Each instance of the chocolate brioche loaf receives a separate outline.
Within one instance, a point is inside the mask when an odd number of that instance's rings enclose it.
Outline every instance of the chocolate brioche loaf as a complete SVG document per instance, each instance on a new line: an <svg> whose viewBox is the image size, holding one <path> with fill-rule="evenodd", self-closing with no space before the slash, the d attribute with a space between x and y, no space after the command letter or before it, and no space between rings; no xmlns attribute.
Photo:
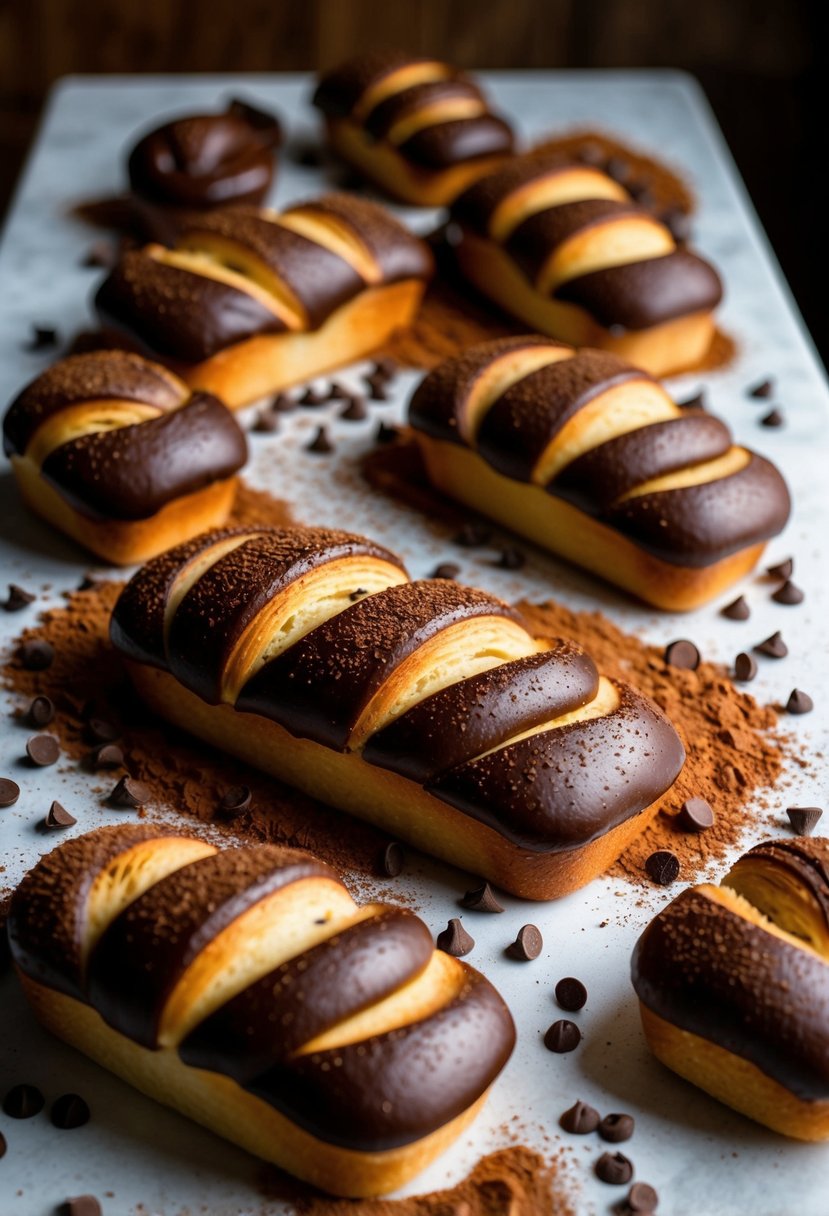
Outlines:
<svg viewBox="0 0 829 1216"><path fill-rule="evenodd" d="M219 399L202 391L191 395L186 385L169 371L139 356L118 351L101 351L73 356L60 361L27 386L10 405L3 422L5 452L9 456L21 494L31 509L110 563L133 565L226 520L237 488L234 475L247 459L246 439L233 416Z"/></svg>
<svg viewBox="0 0 829 1216"><path fill-rule="evenodd" d="M628 686L600 677L590 657L572 643L530 636L513 610L493 596L443 580L410 582L398 558L369 540L337 531L304 529L209 533L149 563L126 587L114 610L110 633L139 692L153 710L212 743L321 799L377 824L394 835L529 899L560 897L601 873L646 824L685 760L681 741L658 709Z"/></svg>
<svg viewBox="0 0 829 1216"><path fill-rule="evenodd" d="M696 366L707 353L714 333L713 311L723 295L720 279L712 266L690 250L678 247L668 228L636 204L621 185L596 167L563 163L559 154L528 154L514 159L474 184L456 200L450 212L457 238L455 251L461 271L476 288L535 330L574 345L599 347L624 357L655 375L666 375Z"/></svg>
<svg viewBox="0 0 829 1216"><path fill-rule="evenodd" d="M324 117L330 146L354 168L396 200L422 206L447 205L472 182L513 152L513 134L506 120L492 113L480 88L469 76L448 64L428 58L416 58L398 51L368 53L349 60L322 76L312 99Z"/></svg>
<svg viewBox="0 0 829 1216"><path fill-rule="evenodd" d="M395 1189L439 1155L473 1118L512 1051L515 1035L509 1011L487 979L460 961L434 948L428 928L410 911L377 902L358 908L334 870L303 851L266 845L222 849L154 826L109 827L68 841L43 858L15 892L8 927L12 954L25 992L38 1018L53 1032L144 1091L248 1149L323 1188L344 1195L374 1195Z"/></svg>
<svg viewBox="0 0 829 1216"><path fill-rule="evenodd" d="M579 350L532 335L483 343L439 365L418 385L408 413L431 479L438 488L660 608L686 610L706 602L756 565L767 539L783 530L791 506L785 482L773 464L733 442L727 426L705 411L678 407L657 380L608 351Z"/></svg>
<svg viewBox="0 0 829 1216"><path fill-rule="evenodd" d="M782 1134L804 1140L829 1139L829 839L798 838L759 844L739 859L718 888L707 884L683 892L651 922L637 944L632 961L632 978L649 1047L664 1064L728 1105Z"/></svg>
<svg viewBox="0 0 829 1216"><path fill-rule="evenodd" d="M433 266L430 250L378 205L342 194L330 194L277 213L241 207L204 213L181 232L172 250L156 244L126 253L96 294L96 306L104 324L138 347L170 364L192 388L216 393L233 408L367 354L411 322Z"/></svg>

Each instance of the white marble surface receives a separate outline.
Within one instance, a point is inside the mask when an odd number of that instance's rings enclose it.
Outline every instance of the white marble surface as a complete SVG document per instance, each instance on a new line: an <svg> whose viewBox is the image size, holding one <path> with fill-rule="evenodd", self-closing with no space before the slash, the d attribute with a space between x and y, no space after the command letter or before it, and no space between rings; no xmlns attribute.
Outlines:
<svg viewBox="0 0 829 1216"><path fill-rule="evenodd" d="M252 436L251 479L293 502L301 519L367 530L404 554L414 575L424 574L439 560L460 560L464 579L507 596L557 597L574 607L597 606L618 622L661 643L679 635L695 638L707 657L724 661L780 627L792 651L785 663L763 662L753 690L762 700L783 701L795 685L815 695L815 713L785 722L815 762L807 776L798 770L771 798L783 825L785 805L828 805L829 787L820 759L829 744L827 699L829 584L826 548L828 391L823 374L708 108L693 80L673 72L635 73L492 73L488 79L496 99L529 139L576 125L602 127L682 167L700 198L696 244L722 268L728 290L721 323L739 339L740 357L728 370L673 382L680 399L706 384L713 407L729 421L737 436L781 464L794 491L796 510L787 532L770 547L769 560L794 553L807 601L797 609L773 604L767 579L749 579L742 588L753 606L749 623L725 622L711 606L679 621L635 606L596 582L536 551L518 574L494 569L488 552L457 551L412 511L366 492L356 469L379 415L395 420L416 377L401 377L393 400L364 424L331 423L337 451L329 458L308 456L302 449L321 412L295 416L278 436ZM653 891L636 907L630 887L604 879L560 903L531 907L509 899L504 916L465 920L478 943L470 958L502 988L519 1024L519 1047L473 1131L408 1188L410 1193L447 1185L463 1176L483 1152L505 1143L504 1124L529 1144L563 1146L579 1213L606 1213L623 1192L595 1182L589 1169L601 1142L561 1136L556 1117L579 1096L603 1110L634 1111L638 1130L627 1147L639 1177L658 1186L664 1216L825 1216L828 1148L786 1142L730 1112L658 1067L644 1047L628 975L630 947L654 910L677 892ZM249 1215L280 1209L263 1198L261 1167L248 1156L143 1098L35 1027L11 978L0 979L0 1092L17 1081L34 1081L52 1098L74 1088L91 1100L93 1120L85 1129L58 1133L44 1115L24 1123L0 1117L9 1150L0 1163L0 1210L4 1216L46 1216L66 1195L90 1191L102 1197L105 1213ZM31 323L54 324L67 335L87 322L89 296L100 275L79 265L94 235L66 214L72 202L121 188L123 151L139 128L170 112L212 105L219 96L240 92L278 107L292 136L314 129L303 76L70 79L57 87L11 212L0 254L0 403L48 363L48 354L22 351ZM99 807L74 769L30 771L19 766L26 733L7 718L0 722L0 773L19 776L24 792L17 806L0 812L0 850L6 883L14 883L45 846L34 826L56 795L72 808L83 830L118 816ZM91 565L86 555L22 512L7 467L0 471L0 578L44 590L40 604L52 602ZM585 1036L580 1050L566 1057L546 1053L539 1037L557 1014L551 988L567 973L582 977L591 997L578 1019ZM454 913L467 876L413 857L404 879L435 931ZM774 374L787 428L774 433L757 426L763 407L745 397L746 386ZM546 947L540 960L524 966L504 961L500 950L528 919L542 927ZM321 174L284 160L274 197L279 204L320 189ZM35 614L31 608L18 616L0 615L0 642L7 643ZM400 210L416 227L426 230L432 214Z"/></svg>

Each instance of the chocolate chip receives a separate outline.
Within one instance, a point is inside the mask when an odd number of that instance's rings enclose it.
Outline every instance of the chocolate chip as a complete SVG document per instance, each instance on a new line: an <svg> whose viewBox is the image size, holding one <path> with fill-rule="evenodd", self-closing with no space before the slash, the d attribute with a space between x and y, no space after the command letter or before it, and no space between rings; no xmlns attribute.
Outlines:
<svg viewBox="0 0 829 1216"><path fill-rule="evenodd" d="M467 892L460 901L463 907L472 910L487 913L500 913L504 911L503 906L497 900L489 883L485 881L482 886L473 889Z"/></svg>
<svg viewBox="0 0 829 1216"><path fill-rule="evenodd" d="M29 724L39 729L48 725L53 721L55 714L55 708L53 703L48 697L41 695L33 699L26 713L26 719Z"/></svg>
<svg viewBox="0 0 829 1216"><path fill-rule="evenodd" d="M572 1134L581 1135L592 1133L598 1126L600 1119L599 1112L589 1105L579 1100L560 1116L559 1123L562 1129Z"/></svg>
<svg viewBox="0 0 829 1216"><path fill-rule="evenodd" d="M466 523L454 537L454 543L464 547L476 547L488 544L492 535L492 530L485 525L476 523Z"/></svg>
<svg viewBox="0 0 829 1216"><path fill-rule="evenodd" d="M43 671L50 667L54 659L54 650L50 643L41 639L34 639L22 643L17 650L17 656L24 669L31 671Z"/></svg>
<svg viewBox="0 0 829 1216"><path fill-rule="evenodd" d="M705 390L700 390L696 395L678 404L683 409L691 409L706 410L707 404Z"/></svg>
<svg viewBox="0 0 829 1216"><path fill-rule="evenodd" d="M800 689L794 688L790 694L786 704L786 711L790 714L798 715L808 713L812 711L814 707L814 703L811 697Z"/></svg>
<svg viewBox="0 0 829 1216"><path fill-rule="evenodd" d="M455 563L448 562L439 564L433 571L429 577L433 579L444 580L455 580L460 573L461 567Z"/></svg>
<svg viewBox="0 0 829 1216"><path fill-rule="evenodd" d="M789 557L781 562L767 567L766 572L769 576L783 580L789 580L793 574L794 564L793 558Z"/></svg>
<svg viewBox="0 0 829 1216"><path fill-rule="evenodd" d="M121 737L121 730L109 720L93 716L88 719L84 731L87 741L92 744L113 743Z"/></svg>
<svg viewBox="0 0 829 1216"><path fill-rule="evenodd" d="M35 601L36 596L15 584L8 584L8 595L1 605L4 611L11 613L20 611L28 606Z"/></svg>
<svg viewBox="0 0 829 1216"><path fill-rule="evenodd" d="M109 794L108 801L111 806L123 809L136 809L144 805L150 799L150 791L145 784L130 777L125 776L120 779Z"/></svg>
<svg viewBox="0 0 829 1216"><path fill-rule="evenodd" d="M645 862L645 869L651 880L660 885L668 885L675 881L680 871L680 862L676 855L668 850L658 850L651 854Z"/></svg>
<svg viewBox="0 0 829 1216"><path fill-rule="evenodd" d="M804 592L795 584L791 580L787 579L771 596L772 600L783 605L796 605L802 603L805 597Z"/></svg>
<svg viewBox="0 0 829 1216"><path fill-rule="evenodd" d="M749 619L750 615L750 608L744 596L739 597L721 609L721 615L731 620L742 621Z"/></svg>
<svg viewBox="0 0 829 1216"><path fill-rule="evenodd" d="M321 405L328 399L326 394L320 393L310 385L300 396L298 400L301 406L316 407Z"/></svg>
<svg viewBox="0 0 829 1216"><path fill-rule="evenodd" d="M783 640L781 632L777 631L765 640L753 647L755 651L769 657L777 659L782 659L788 655L788 648Z"/></svg>
<svg viewBox="0 0 829 1216"><path fill-rule="evenodd" d="M629 1183L633 1175L633 1166L629 1159L622 1154L618 1153L604 1153L597 1161L595 1167L596 1176L602 1181L611 1185L623 1185Z"/></svg>
<svg viewBox="0 0 829 1216"><path fill-rule="evenodd" d="M317 430L315 435L311 441L306 447L307 451L319 454L329 454L334 450L334 446L329 437L325 428L321 426Z"/></svg>
<svg viewBox="0 0 829 1216"><path fill-rule="evenodd" d="M525 564L526 558L523 552L516 547L510 546L502 550L495 564L503 569L512 570L516 570L522 568Z"/></svg>
<svg viewBox="0 0 829 1216"><path fill-rule="evenodd" d="M53 347L58 343L59 337L58 331L54 327L42 325L32 325L32 335L29 341L23 348L28 351L36 351L46 349Z"/></svg>
<svg viewBox="0 0 829 1216"><path fill-rule="evenodd" d="M375 433L375 439L376 443L383 445L394 443L402 436L402 429L381 421L379 424Z"/></svg>
<svg viewBox="0 0 829 1216"><path fill-rule="evenodd" d="M659 1201L658 1192L648 1183L636 1182L631 1187L626 1200L628 1210L632 1213L641 1213L645 1216L653 1216L658 1207Z"/></svg>
<svg viewBox="0 0 829 1216"><path fill-rule="evenodd" d="M51 1108L50 1118L53 1125L62 1130L70 1130L78 1128L89 1122L90 1116L90 1108L84 1099L77 1094L69 1093L56 1099Z"/></svg>
<svg viewBox="0 0 829 1216"><path fill-rule="evenodd" d="M58 740L52 735L45 734L31 736L26 742L26 753L31 762L38 767L45 767L53 765L59 759L60 751Z"/></svg>
<svg viewBox="0 0 829 1216"><path fill-rule="evenodd" d="M242 785L228 787L222 794L218 802L217 809L220 815L227 818L233 818L244 813L250 808L252 801L252 793L249 787Z"/></svg>
<svg viewBox="0 0 829 1216"><path fill-rule="evenodd" d="M687 831L698 832L706 830L713 826L715 819L713 811L710 805L705 799L698 797L692 797L684 800L677 818L678 825Z"/></svg>
<svg viewBox="0 0 829 1216"><path fill-rule="evenodd" d="M304 167L315 168L320 167L324 162L326 154L324 150L317 144L303 143L294 145L290 150L290 157L295 163Z"/></svg>
<svg viewBox="0 0 829 1216"><path fill-rule="evenodd" d="M12 1118L19 1119L28 1119L40 1113L45 1105L45 1099L40 1090L35 1086L23 1083L13 1086L6 1094L3 1100L2 1108L5 1114Z"/></svg>
<svg viewBox="0 0 829 1216"><path fill-rule="evenodd" d="M390 380L396 377L399 371L399 367L396 361L390 357L385 357L375 362L372 373L372 377L381 377Z"/></svg>
<svg viewBox="0 0 829 1216"><path fill-rule="evenodd" d="M544 1045L550 1051L557 1054L563 1054L571 1052L577 1048L581 1040L581 1031L575 1023L566 1019L562 1019L555 1022L549 1027L544 1036Z"/></svg>
<svg viewBox="0 0 829 1216"><path fill-rule="evenodd" d="M349 390L339 382L332 380L329 384L326 396L328 401L352 399L353 396Z"/></svg>
<svg viewBox="0 0 829 1216"><path fill-rule="evenodd" d="M601 1138L610 1143L618 1143L623 1142L631 1138L634 1132L635 1122L631 1115L623 1113L610 1113L601 1120L598 1126L598 1131Z"/></svg>
<svg viewBox="0 0 829 1216"><path fill-rule="evenodd" d="M822 808L816 807L807 807L799 808L791 807L786 809L786 813L793 831L799 836L810 836L823 814Z"/></svg>
<svg viewBox="0 0 829 1216"><path fill-rule="evenodd" d="M573 977L564 977L555 985L555 997L558 1004L561 1008L569 1012L576 1012L583 1008L587 1000L587 989L581 981Z"/></svg>
<svg viewBox="0 0 829 1216"><path fill-rule="evenodd" d="M115 743L102 743L89 754L89 763L92 768L101 769L115 769L123 766L125 761L123 750Z"/></svg>
<svg viewBox="0 0 829 1216"><path fill-rule="evenodd" d="M384 848L380 861L380 872L387 877L398 877L403 871L405 860L405 855L402 846L397 841L391 841Z"/></svg>
<svg viewBox="0 0 829 1216"><path fill-rule="evenodd" d="M118 258L118 252L116 243L104 240L100 240L93 243L88 249L81 262L83 268L112 269L116 265Z"/></svg>
<svg viewBox="0 0 829 1216"><path fill-rule="evenodd" d="M367 589L357 588L349 594L349 601L353 603L365 597L368 593Z"/></svg>
<svg viewBox="0 0 829 1216"><path fill-rule="evenodd" d="M271 399L269 406L270 411L274 413L284 413L293 412L297 407L297 402L286 393L280 392Z"/></svg>
<svg viewBox="0 0 829 1216"><path fill-rule="evenodd" d="M748 391L749 396L756 399L767 399L773 395L774 387L774 382L772 378L767 378L751 387Z"/></svg>
<svg viewBox="0 0 829 1216"><path fill-rule="evenodd" d="M734 670L735 678L741 682L750 682L756 677L758 666L756 661L753 656L745 652L741 652L736 655L734 666Z"/></svg>
<svg viewBox="0 0 829 1216"><path fill-rule="evenodd" d="M267 409L259 412L253 424L251 429L254 433L261 434L272 434L279 430L279 420L277 414Z"/></svg>
<svg viewBox="0 0 829 1216"><path fill-rule="evenodd" d="M64 829L74 825L78 822L59 802L53 801L44 819L44 828L54 830Z"/></svg>
<svg viewBox="0 0 829 1216"><path fill-rule="evenodd" d="M88 1194L67 1199L58 1210L58 1216L102 1216L101 1206L96 1197Z"/></svg>
<svg viewBox="0 0 829 1216"><path fill-rule="evenodd" d="M15 804L20 796L20 789L17 783L10 779L6 778L0 778L0 808L5 808Z"/></svg>
<svg viewBox="0 0 829 1216"><path fill-rule="evenodd" d="M474 940L465 930L459 918L451 918L448 923L447 928L438 934L436 941L438 949L455 957L462 957L468 954L473 949L475 944Z"/></svg>
<svg viewBox="0 0 829 1216"><path fill-rule="evenodd" d="M685 639L681 639L671 642L666 648L664 654L664 662L671 666L687 670L696 670L701 660L700 652L694 643Z"/></svg>
<svg viewBox="0 0 829 1216"><path fill-rule="evenodd" d="M507 956L518 961L532 961L539 956L543 948L543 939L539 930L535 925L527 924L520 929L514 942L506 948L505 952Z"/></svg>
<svg viewBox="0 0 829 1216"><path fill-rule="evenodd" d="M690 216L684 209L677 207L665 209L658 218L667 227L676 243L681 244L690 240L692 233L692 221Z"/></svg>
<svg viewBox="0 0 829 1216"><path fill-rule="evenodd" d="M775 408L762 417L760 421L762 426L769 428L779 428L783 426L785 422L784 416L779 409Z"/></svg>
<svg viewBox="0 0 829 1216"><path fill-rule="evenodd" d="M386 383L385 378L370 375L363 378L369 390L368 395L371 400L380 402L384 402L388 401L388 395L386 391Z"/></svg>
<svg viewBox="0 0 829 1216"><path fill-rule="evenodd" d="M78 591L84 592L91 590L97 586L96 580L86 573L81 579L78 584Z"/></svg>
<svg viewBox="0 0 829 1216"><path fill-rule="evenodd" d="M353 396L348 399L347 403L339 415L340 418L347 421L364 421L368 415L368 410L364 398L360 396Z"/></svg>

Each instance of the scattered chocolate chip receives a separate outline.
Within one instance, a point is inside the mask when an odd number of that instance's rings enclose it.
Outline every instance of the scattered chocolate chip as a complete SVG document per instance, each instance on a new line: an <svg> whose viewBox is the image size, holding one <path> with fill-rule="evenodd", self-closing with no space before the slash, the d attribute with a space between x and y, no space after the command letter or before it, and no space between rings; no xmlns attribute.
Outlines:
<svg viewBox="0 0 829 1216"><path fill-rule="evenodd" d="M92 768L99 769L115 769L124 766L125 757L121 747L113 743L102 743L89 754L89 763Z"/></svg>
<svg viewBox="0 0 829 1216"><path fill-rule="evenodd" d="M386 389L386 381L385 377L378 377L375 375L364 376L364 381L368 388L368 395L370 400L378 402L388 402L388 395Z"/></svg>
<svg viewBox="0 0 829 1216"><path fill-rule="evenodd" d="M273 397L270 402L268 407L272 413L284 413L293 412L297 407L297 401L284 392L280 392Z"/></svg>
<svg viewBox="0 0 829 1216"><path fill-rule="evenodd" d="M492 535L492 530L485 525L476 523L466 523L453 539L456 544L465 547L476 547L488 544Z"/></svg>
<svg viewBox="0 0 829 1216"><path fill-rule="evenodd" d="M361 588L357 588L349 594L349 601L353 603L365 597L368 593L366 589Z"/></svg>
<svg viewBox="0 0 829 1216"><path fill-rule="evenodd" d="M781 428L785 422L784 416L780 410L775 408L763 416L760 421L762 426L769 428Z"/></svg>
<svg viewBox="0 0 829 1216"><path fill-rule="evenodd" d="M325 428L321 426L317 429L316 433L311 442L306 445L306 450L318 454L329 454L334 450L334 446L329 437Z"/></svg>
<svg viewBox="0 0 829 1216"><path fill-rule="evenodd" d="M399 369L397 362L392 357L385 357L375 362L372 373L372 377L381 377L389 380L397 376Z"/></svg>
<svg viewBox="0 0 829 1216"><path fill-rule="evenodd" d="M27 1119L37 1115L41 1112L45 1104L44 1096L38 1088L29 1084L22 1083L14 1086L7 1092L3 1100L2 1108L5 1114L12 1118L19 1119Z"/></svg>
<svg viewBox="0 0 829 1216"><path fill-rule="evenodd" d="M814 707L814 703L811 697L800 689L794 688L790 694L786 704L786 711L790 714L799 715L811 712Z"/></svg>
<svg viewBox="0 0 829 1216"><path fill-rule="evenodd" d="M666 648L664 654L664 662L670 666L692 671L697 669L701 660L700 652L694 643L685 639L681 639L671 642Z"/></svg>
<svg viewBox="0 0 829 1216"><path fill-rule="evenodd" d="M559 1123L562 1129L572 1134L581 1135L592 1133L598 1126L600 1119L599 1112L589 1105L579 1100L560 1116Z"/></svg>
<svg viewBox="0 0 829 1216"><path fill-rule="evenodd" d="M503 906L497 900L489 883L485 881L482 886L473 889L467 892L460 901L463 907L472 910L487 913L499 913L504 911Z"/></svg>
<svg viewBox="0 0 829 1216"><path fill-rule="evenodd" d="M279 427L279 422L278 415L272 410L266 409L259 412L252 426L251 430L257 434L272 434L278 431Z"/></svg>
<svg viewBox="0 0 829 1216"><path fill-rule="evenodd" d="M646 859L645 869L651 880L660 885L668 885L675 881L680 871L680 862L675 854L667 850L657 850Z"/></svg>
<svg viewBox="0 0 829 1216"><path fill-rule="evenodd" d="M32 639L21 644L17 651L17 656L24 669L31 671L43 671L50 667L54 659L54 649L47 641L39 639Z"/></svg>
<svg viewBox="0 0 829 1216"><path fill-rule="evenodd" d="M781 562L767 567L766 572L769 576L783 580L789 580L793 574L794 564L793 558L789 557Z"/></svg>
<svg viewBox="0 0 829 1216"><path fill-rule="evenodd" d="M450 918L446 929L439 933L436 940L437 948L455 957L462 957L468 954L475 946L474 940L465 930L459 918Z"/></svg>
<svg viewBox="0 0 829 1216"><path fill-rule="evenodd" d="M606 163L604 171L612 178L619 183L624 183L630 179L632 171L630 163L621 157L617 156L611 156Z"/></svg>
<svg viewBox="0 0 829 1216"><path fill-rule="evenodd" d="M514 942L505 949L507 956L518 961L532 961L539 956L543 948L543 939L539 930L535 925L529 924L520 929Z"/></svg>
<svg viewBox="0 0 829 1216"><path fill-rule="evenodd" d="M36 596L15 584L8 584L8 595L1 605L4 611L11 613L20 611L28 606L35 601Z"/></svg>
<svg viewBox="0 0 829 1216"><path fill-rule="evenodd" d="M791 807L786 809L786 815L795 834L801 836L810 836L823 814L822 808L816 807L805 807L799 808Z"/></svg>
<svg viewBox="0 0 829 1216"><path fill-rule="evenodd" d="M526 558L523 552L516 547L510 546L502 550L495 564L503 569L512 570L522 569L526 562Z"/></svg>
<svg viewBox="0 0 829 1216"><path fill-rule="evenodd" d="M558 981L555 988L555 997L558 1004L561 1008L569 1012L575 1012L581 1010L587 1002L587 989L581 981L573 977L565 977Z"/></svg>
<svg viewBox="0 0 829 1216"><path fill-rule="evenodd" d="M304 167L315 168L319 167L325 162L325 152L319 145L307 143L293 145L290 149L290 157L295 163Z"/></svg>
<svg viewBox="0 0 829 1216"><path fill-rule="evenodd" d="M93 243L88 249L81 262L83 268L113 269L118 259L118 252L117 245L112 241L100 240Z"/></svg>
<svg viewBox="0 0 829 1216"><path fill-rule="evenodd" d="M769 657L777 659L782 659L788 655L788 648L783 639L779 630L765 640L753 647L755 651Z"/></svg>
<svg viewBox="0 0 829 1216"><path fill-rule="evenodd" d="M791 580L787 579L771 596L772 600L783 605L796 605L802 603L805 597L804 592L795 584Z"/></svg>
<svg viewBox="0 0 829 1216"><path fill-rule="evenodd" d="M429 577L433 579L455 580L460 573L461 567L455 563L448 562L439 564L433 571Z"/></svg>
<svg viewBox="0 0 829 1216"><path fill-rule="evenodd" d="M50 1118L53 1125L62 1130L70 1130L78 1128L89 1122L90 1116L90 1109L86 1101L79 1094L69 1093L56 1099L51 1108Z"/></svg>
<svg viewBox="0 0 829 1216"><path fill-rule="evenodd" d="M550 1051L557 1054L563 1054L571 1052L578 1047L582 1036L579 1027L572 1021L565 1019L560 1019L549 1027L544 1036L544 1045Z"/></svg>
<svg viewBox="0 0 829 1216"><path fill-rule="evenodd" d="M66 828L75 825L78 821L59 802L53 801L45 817L44 822L45 828L52 830L57 830Z"/></svg>
<svg viewBox="0 0 829 1216"><path fill-rule="evenodd" d="M692 797L684 800L677 817L677 822L684 830L692 832L702 832L713 826L715 819L713 811L709 803L701 797Z"/></svg>
<svg viewBox="0 0 829 1216"><path fill-rule="evenodd" d="M121 737L121 730L109 720L92 715L87 721L84 732L87 740L90 744L113 743Z"/></svg>
<svg viewBox="0 0 829 1216"><path fill-rule="evenodd" d="M20 789L17 783L10 779L6 778L0 778L0 808L6 808L16 803L20 794Z"/></svg>
<svg viewBox="0 0 829 1216"><path fill-rule="evenodd" d="M130 777L125 776L118 781L109 794L108 801L111 806L123 809L136 809L144 805L150 799L150 791L145 784Z"/></svg>
<svg viewBox="0 0 829 1216"><path fill-rule="evenodd" d="M751 387L748 391L748 396L757 399L767 399L773 395L774 387L774 379L768 378Z"/></svg>
<svg viewBox="0 0 829 1216"><path fill-rule="evenodd" d="M667 227L673 238L679 245L690 240L692 233L692 221L690 215L681 208L675 207L666 209L658 218Z"/></svg>
<svg viewBox="0 0 829 1216"><path fill-rule="evenodd" d="M658 1207L659 1201L658 1193L650 1184L638 1182L632 1185L626 1199L627 1208L632 1213L640 1213L644 1216L653 1216Z"/></svg>
<svg viewBox="0 0 829 1216"><path fill-rule="evenodd" d="M330 381L326 396L328 400L347 400L353 397L352 393L338 381Z"/></svg>
<svg viewBox="0 0 829 1216"><path fill-rule="evenodd" d="M31 337L29 341L23 348L28 351L37 351L53 347L58 344L59 335L57 330L52 326L33 325Z"/></svg>
<svg viewBox="0 0 829 1216"><path fill-rule="evenodd" d="M603 1117L598 1126L598 1131L601 1138L610 1143L618 1143L623 1142L631 1138L634 1132L635 1122L631 1115L623 1113L611 1113Z"/></svg>
<svg viewBox="0 0 829 1216"><path fill-rule="evenodd" d="M298 402L301 406L315 407L319 406L327 400L327 394L320 393L310 385L299 397Z"/></svg>
<svg viewBox="0 0 829 1216"><path fill-rule="evenodd" d="M351 396L339 415L340 418L347 421L364 421L368 415L368 410L364 398L360 396Z"/></svg>
<svg viewBox="0 0 829 1216"><path fill-rule="evenodd" d="M31 762L38 767L45 767L53 765L59 759L60 751L58 740L52 735L44 734L31 736L26 742L26 753Z"/></svg>
<svg viewBox="0 0 829 1216"><path fill-rule="evenodd" d="M6 1155L7 1149L7 1143L1 1131L0 1134L0 1160Z"/></svg>
<svg viewBox="0 0 829 1216"><path fill-rule="evenodd" d="M33 699L26 713L26 719L29 724L39 729L48 725L53 721L55 714L55 708L53 703L48 697L41 695Z"/></svg>
<svg viewBox="0 0 829 1216"><path fill-rule="evenodd" d="M631 1181L633 1174L633 1166L629 1159L619 1152L613 1153L603 1153L596 1163L595 1168L596 1176L602 1181L611 1185L624 1185Z"/></svg>
<svg viewBox="0 0 829 1216"><path fill-rule="evenodd" d="M696 395L678 404L683 409L691 409L706 410L707 404L705 390L700 390Z"/></svg>
<svg viewBox="0 0 829 1216"><path fill-rule="evenodd" d="M382 445L390 444L396 442L402 434L401 428L381 421L378 425L375 435L375 442Z"/></svg>
<svg viewBox="0 0 829 1216"><path fill-rule="evenodd" d="M252 794L250 788L244 785L228 787L218 801L217 808L220 815L227 818L233 818L244 813L250 808L252 801Z"/></svg>
<svg viewBox="0 0 829 1216"><path fill-rule="evenodd" d="M96 1197L88 1194L67 1199L58 1210L58 1216L102 1216L101 1206Z"/></svg>
<svg viewBox="0 0 829 1216"><path fill-rule="evenodd" d="M739 597L721 609L721 615L731 620L742 621L749 619L750 615L750 608L744 596Z"/></svg>
<svg viewBox="0 0 829 1216"><path fill-rule="evenodd" d="M384 848L380 861L380 872L387 877L398 877L403 871L405 860L405 855L402 846L397 841L391 841Z"/></svg>
<svg viewBox="0 0 829 1216"><path fill-rule="evenodd" d="M96 587L97 584L95 579L88 574L85 574L78 584L78 591L84 592L91 590Z"/></svg>

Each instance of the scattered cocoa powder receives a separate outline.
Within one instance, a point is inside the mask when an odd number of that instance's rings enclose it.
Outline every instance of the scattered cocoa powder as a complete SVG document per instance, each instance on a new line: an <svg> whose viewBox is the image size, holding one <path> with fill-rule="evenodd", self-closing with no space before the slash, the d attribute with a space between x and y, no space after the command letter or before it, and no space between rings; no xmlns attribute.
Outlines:
<svg viewBox="0 0 829 1216"><path fill-rule="evenodd" d="M233 508L227 526L252 526L261 525L279 527L293 526L298 522L294 519L290 506L284 501L276 498L266 491L256 489L243 480L239 480Z"/></svg>

